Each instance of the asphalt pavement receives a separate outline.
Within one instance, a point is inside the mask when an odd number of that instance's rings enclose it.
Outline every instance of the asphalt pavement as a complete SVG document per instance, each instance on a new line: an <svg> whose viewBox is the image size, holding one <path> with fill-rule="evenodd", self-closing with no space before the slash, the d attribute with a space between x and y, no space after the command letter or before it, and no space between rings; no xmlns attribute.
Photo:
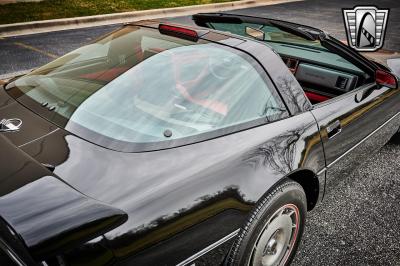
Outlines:
<svg viewBox="0 0 400 266"><path fill-rule="evenodd" d="M326 196L324 202L309 214L306 230L299 250L293 265L400 265L400 141L392 141L386 145L350 175L343 178ZM231 11L237 13L281 19L321 28L341 40L346 40L341 8L351 8L357 5L376 5L381 8L391 8L384 46L387 50L400 51L400 1L346 1L342 0L326 1L318 1L314 0L289 3ZM120 27L122 25L112 25L72 30L44 33L14 37L0 38L0 76L6 74L34 68L44 64L68 52L94 40L107 33ZM190 24L191 20L187 16L169 20Z"/></svg>
<svg viewBox="0 0 400 266"><path fill-rule="evenodd" d="M230 13L237 13L281 19L312 26L325 30L340 40L346 40L342 11L342 8L351 8L357 5L377 5L381 8L390 8L389 20L383 49L400 51L400 1L392 0L380 0L379 3L372 1L356 1L336 0L332 1L314 0L310 1L302 1L244 9L231 11ZM27 35L21 36L0 38L0 77L5 74L35 68L42 65L83 45L93 41L105 34L122 26L120 25L104 26ZM189 17L180 17L167 20L188 24L192 23Z"/></svg>
<svg viewBox="0 0 400 266"><path fill-rule="evenodd" d="M309 213L304 236L293 265L369 265L373 266L384 265L400 265L400 206L399 202L400 196L400 140L396 141L392 140L348 176L343 178L337 186L331 189L322 203Z"/></svg>

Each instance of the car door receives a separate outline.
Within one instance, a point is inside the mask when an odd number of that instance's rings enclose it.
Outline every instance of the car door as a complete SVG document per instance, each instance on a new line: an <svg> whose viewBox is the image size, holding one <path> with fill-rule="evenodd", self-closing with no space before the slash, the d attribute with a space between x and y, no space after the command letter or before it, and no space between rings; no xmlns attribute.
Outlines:
<svg viewBox="0 0 400 266"><path fill-rule="evenodd" d="M294 43L301 48L303 42L308 45L314 45L318 48L324 48L337 55L339 60L345 60L351 68L355 68L364 72L366 82L359 84L353 89L328 101L314 105L311 111L319 125L325 151L327 184L330 184L349 174L354 167L362 162L372 153L385 144L398 129L400 124L400 96L399 89L378 85L375 81L375 77L378 67L342 43L317 29L292 23L262 18L228 14L199 14L192 17L197 25L211 28L257 39L261 41L266 40L267 45L281 42L282 35L286 43Z"/></svg>
<svg viewBox="0 0 400 266"><path fill-rule="evenodd" d="M393 89L386 87L378 89L376 83L371 83L324 103L314 106L312 112L318 123L323 141L326 159L327 181L327 186L335 184L345 177L349 175L353 169L364 161L387 142L393 135L399 127L400 121L399 108L400 110L400 98L399 89ZM364 95L365 98L360 101L358 99Z"/></svg>

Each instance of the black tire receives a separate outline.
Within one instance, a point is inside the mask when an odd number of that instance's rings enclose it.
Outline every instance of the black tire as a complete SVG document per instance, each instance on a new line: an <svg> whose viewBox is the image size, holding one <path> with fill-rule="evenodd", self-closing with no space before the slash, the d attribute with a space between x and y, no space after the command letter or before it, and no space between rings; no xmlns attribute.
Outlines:
<svg viewBox="0 0 400 266"><path fill-rule="evenodd" d="M262 198L251 214L246 223L239 233L233 244L227 260L227 265L245 265L260 265L261 258L267 263L274 265L271 261L279 262L278 265L289 265L294 257L302 236L306 219L307 207L305 193L301 185L296 182L289 180L285 180L278 185L271 191ZM292 221L292 228L290 232L288 230L288 222ZM296 227L293 227L293 220L295 221ZM285 246L288 251L283 251ZM256 245L259 249L253 249ZM263 250L260 257L260 250ZM265 247L263 243L266 243Z"/></svg>

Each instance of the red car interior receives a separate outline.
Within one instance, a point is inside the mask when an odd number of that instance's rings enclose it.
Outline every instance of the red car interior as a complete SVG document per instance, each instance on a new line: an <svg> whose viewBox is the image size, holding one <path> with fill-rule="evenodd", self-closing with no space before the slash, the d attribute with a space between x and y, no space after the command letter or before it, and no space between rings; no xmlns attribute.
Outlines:
<svg viewBox="0 0 400 266"><path fill-rule="evenodd" d="M309 100L314 104L323 102L330 99L330 97L313 92L306 91L305 93Z"/></svg>
<svg viewBox="0 0 400 266"><path fill-rule="evenodd" d="M191 80L181 81L180 74L182 64L182 60L188 62L194 61L205 56L202 54L193 54L188 57L180 58L180 56L178 61L175 55L171 59L180 63L172 64L174 65L175 81L177 85L177 89L182 96L189 101L207 108L224 116L228 113L228 108L224 103L213 100L208 100L206 91L200 97L190 94L190 88L197 83L202 81L200 80L207 75L208 70L208 66L205 66L195 78ZM80 78L109 82L128 70L131 67L128 62L125 66L120 66L109 69L94 72L81 75ZM150 54L156 54L164 51L166 49L156 48L147 49L144 53L139 44L134 54L135 60L141 61ZM318 92L305 91L306 95L313 105L330 99L331 97L317 93ZM295 75L297 63L290 61L287 62L292 63L293 67L289 68Z"/></svg>

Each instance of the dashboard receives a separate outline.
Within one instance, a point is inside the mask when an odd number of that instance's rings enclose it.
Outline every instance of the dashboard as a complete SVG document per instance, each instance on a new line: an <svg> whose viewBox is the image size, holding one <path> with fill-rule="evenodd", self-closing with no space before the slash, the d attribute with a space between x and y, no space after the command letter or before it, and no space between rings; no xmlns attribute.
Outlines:
<svg viewBox="0 0 400 266"><path fill-rule="evenodd" d="M308 61L282 55L282 59L290 71L291 71L302 86L305 91L313 91L329 97L334 97L352 90L357 86L359 79L358 75L345 71L339 70L324 66L318 65Z"/></svg>
<svg viewBox="0 0 400 266"><path fill-rule="evenodd" d="M354 89L361 84L368 78L364 72L353 64L336 54L331 52L323 47L310 47L294 45L286 43L268 42L268 45L276 51L281 57L284 62L299 82L306 93L311 92L331 98L338 96Z"/></svg>

